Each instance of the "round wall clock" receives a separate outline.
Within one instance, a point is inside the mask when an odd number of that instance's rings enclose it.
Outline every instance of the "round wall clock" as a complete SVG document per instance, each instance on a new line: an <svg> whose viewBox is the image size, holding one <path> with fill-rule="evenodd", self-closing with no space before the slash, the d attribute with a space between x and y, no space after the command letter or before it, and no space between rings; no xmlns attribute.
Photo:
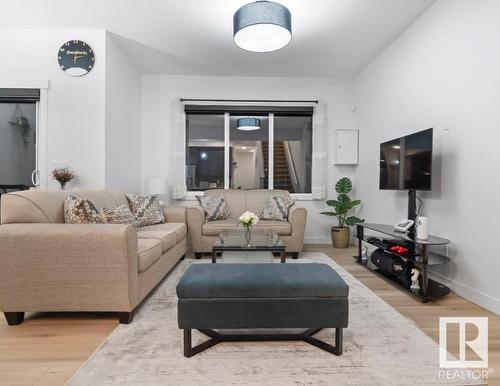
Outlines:
<svg viewBox="0 0 500 386"><path fill-rule="evenodd" d="M70 40L63 44L59 50L58 55L58 60L60 68L67 74L73 76L82 76L91 71L95 63L95 58L93 50L87 43L79 40Z"/></svg>

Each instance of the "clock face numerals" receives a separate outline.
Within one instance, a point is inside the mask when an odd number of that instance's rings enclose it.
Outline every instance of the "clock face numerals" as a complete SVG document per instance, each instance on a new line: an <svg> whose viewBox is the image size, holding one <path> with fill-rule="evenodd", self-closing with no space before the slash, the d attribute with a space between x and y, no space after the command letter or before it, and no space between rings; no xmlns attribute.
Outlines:
<svg viewBox="0 0 500 386"><path fill-rule="evenodd" d="M61 69L62 70L69 75L74 76L82 76L91 71L95 63L95 56L91 47L85 42L78 40L70 40L63 44L59 50L58 55L58 62Z"/></svg>

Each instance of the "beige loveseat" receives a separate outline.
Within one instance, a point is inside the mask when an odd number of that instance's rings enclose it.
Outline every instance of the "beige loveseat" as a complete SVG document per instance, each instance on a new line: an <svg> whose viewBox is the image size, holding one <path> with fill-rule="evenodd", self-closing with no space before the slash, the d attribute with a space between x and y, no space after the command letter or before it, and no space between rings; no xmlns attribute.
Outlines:
<svg viewBox="0 0 500 386"><path fill-rule="evenodd" d="M249 190L231 190L215 189L205 191L204 195L223 195L228 206L231 218L226 220L206 221L204 210L198 205L187 208L187 219L190 241L196 258L200 258L203 253L211 252L213 244L219 234L224 230L238 227L238 217L246 211L250 211L260 216L266 202L270 196L289 196L289 192L281 190L267 190L263 189ZM303 244L307 213L305 209L297 205L293 205L289 210L288 221L280 221L260 220L254 228L270 228L277 232L280 238L287 246L286 251L296 258L303 248Z"/></svg>
<svg viewBox="0 0 500 386"><path fill-rule="evenodd" d="M130 323L134 310L149 293L187 252L187 233L185 208L165 208L164 213L167 223L137 228L130 225L96 224L65 224L63 212L64 201L69 193L58 191L25 191L1 195L0 253L0 311L4 312L9 324L18 324L22 322L25 312L50 311L117 311L121 323ZM90 199L99 210L103 207L115 207L123 204L128 205L125 192L108 190L71 193Z"/></svg>

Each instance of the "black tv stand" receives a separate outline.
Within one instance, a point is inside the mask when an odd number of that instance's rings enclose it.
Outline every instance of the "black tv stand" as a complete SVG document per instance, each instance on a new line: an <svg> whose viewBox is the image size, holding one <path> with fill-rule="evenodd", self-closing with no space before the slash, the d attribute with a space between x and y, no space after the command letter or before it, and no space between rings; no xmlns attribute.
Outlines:
<svg viewBox="0 0 500 386"><path fill-rule="evenodd" d="M448 287L433 280L428 278L428 266L445 264L449 261L448 257L429 251L428 246L446 245L451 241L442 237L431 236L426 240L418 239L410 233L407 234L396 231L392 225L365 223L361 223L357 225L358 255L354 257L358 263L363 265L380 275L404 288L425 303L430 300L434 300L446 296L450 291ZM420 272L420 291L416 293L410 290L406 282L396 275L384 272L371 264L367 261L363 261L362 256L363 243L368 241L365 230L371 231L371 237L381 237L385 239L396 239L408 246L409 252L405 255L401 255L387 250L384 252L396 255L406 261L410 261Z"/></svg>

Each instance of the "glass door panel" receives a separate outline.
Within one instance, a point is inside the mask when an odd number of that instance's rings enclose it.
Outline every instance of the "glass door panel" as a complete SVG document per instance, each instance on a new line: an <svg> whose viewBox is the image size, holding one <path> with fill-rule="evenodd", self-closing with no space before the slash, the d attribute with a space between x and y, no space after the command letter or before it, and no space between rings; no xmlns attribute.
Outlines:
<svg viewBox="0 0 500 386"><path fill-rule="evenodd" d="M268 180L268 151L269 129L269 116L254 116L230 115L230 189L258 189L267 188ZM242 127L238 128L238 119L255 118L259 120L261 125L252 130L248 130L253 126ZM239 122L244 125L244 120Z"/></svg>
<svg viewBox="0 0 500 386"><path fill-rule="evenodd" d="M18 103L2 102L0 105L0 194L9 191L27 189L34 185L32 180L33 174L36 169L36 163L37 155L36 144L37 110L35 102L25 103Z"/></svg>
<svg viewBox="0 0 500 386"><path fill-rule="evenodd" d="M280 116L274 115L274 189L280 189L287 190L291 193L311 193L312 148L312 116Z"/></svg>
<svg viewBox="0 0 500 386"><path fill-rule="evenodd" d="M186 114L186 184L188 191L202 191L217 188L224 188L224 114Z"/></svg>

